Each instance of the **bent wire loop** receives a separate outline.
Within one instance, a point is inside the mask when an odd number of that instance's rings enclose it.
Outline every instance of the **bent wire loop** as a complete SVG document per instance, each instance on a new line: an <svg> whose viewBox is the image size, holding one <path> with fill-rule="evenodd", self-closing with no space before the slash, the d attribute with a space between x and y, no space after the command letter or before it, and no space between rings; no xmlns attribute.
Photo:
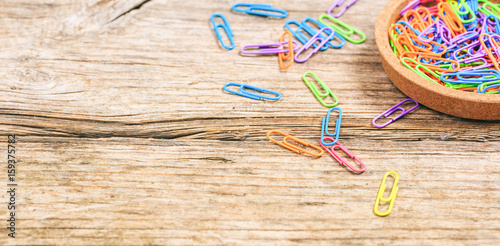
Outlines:
<svg viewBox="0 0 500 246"><path fill-rule="evenodd" d="M356 44L363 43L366 39L366 35L362 32L356 29L342 21L338 20L338 19L327 14L322 14L318 19L320 22L327 26L332 28L341 35L348 41ZM362 37L358 40L353 39L349 36L356 34ZM329 24L323 20L325 18L330 20L333 23Z"/></svg>
<svg viewBox="0 0 500 246"><path fill-rule="evenodd" d="M210 19L212 24L214 28L214 30L221 45L226 49L230 50L234 49L235 45L233 38L233 33L227 20L225 16L221 14L217 13L215 13L211 15ZM218 28L223 28L229 40L231 45L229 46L225 45L222 39L222 36ZM222 19L224 23L220 23L216 24L214 18L218 17Z"/></svg>
<svg viewBox="0 0 500 246"><path fill-rule="evenodd" d="M322 145L329 146L331 146L337 143L338 139L339 139L342 116L342 110L338 107L334 107L330 109L329 109L327 113L327 116L322 118L321 137L320 141ZM330 119L330 115L333 110L337 110L339 114L335 124L335 132L331 134L328 130L329 123ZM324 141L325 137L324 138L325 133L328 137L335 137L335 139L331 138L333 142L327 143Z"/></svg>
<svg viewBox="0 0 500 246"><path fill-rule="evenodd" d="M296 39L304 45L310 40L310 39L306 37L307 36L302 33L302 30L308 33L311 37L315 35L315 32L311 32L311 30L307 30L307 27L306 27L301 23L295 20L290 20L285 23L285 28L293 34ZM324 51L328 49L328 45L325 44L324 46L320 46L319 51ZM298 27L294 30L290 25L292 24L297 26ZM319 47L318 46L318 44L314 43L311 45L315 48ZM325 37L323 36L319 36L323 38Z"/></svg>
<svg viewBox="0 0 500 246"><path fill-rule="evenodd" d="M298 62L302 63L306 61L326 44L334 34L334 30L333 29L329 27L325 27L325 28L320 29L313 37L296 52L295 57L295 61ZM314 48L312 52L308 54L305 58L301 59L299 59L300 54L304 51L310 48L317 41L321 42L320 43L316 48ZM322 32L326 31L328 30L332 31L331 32L331 33L328 37L324 38L321 38L320 36Z"/></svg>
<svg viewBox="0 0 500 246"><path fill-rule="evenodd" d="M310 17L307 17L302 20L301 24L301 28L306 31L309 35L313 36L314 35L318 32L314 28L307 24L309 22L314 23L318 28L318 30L327 27L327 26L317 20ZM344 37L343 37L338 33L334 31L334 36L325 44L331 47L337 49L342 48L345 44L346 41ZM335 38L339 38L340 44L336 45L330 42L334 40ZM327 29L325 32L326 35L330 35L330 33ZM320 37L324 38L326 37L322 36ZM301 34L300 31L299 34Z"/></svg>
<svg viewBox="0 0 500 246"><path fill-rule="evenodd" d="M377 195L376 202L374 208L374 213L379 216L387 216L391 211L393 207L396 196L399 189L399 187L397 187L398 179L399 181L399 176L397 172L393 171L389 171L384 175L379 191ZM386 182L387 178L390 174L394 176L394 181L390 195L388 198L384 198L383 195L386 188ZM389 203L389 206L386 212L382 212L378 211L378 208L380 204L380 201L384 202Z"/></svg>
<svg viewBox="0 0 500 246"><path fill-rule="evenodd" d="M339 102L338 98L337 97L326 84L326 83L321 80L317 77L317 75L312 72L306 72L303 76L303 80L321 104L326 107L335 107ZM321 86L325 93L321 93L315 85L307 79L307 75L312 75ZM334 100L334 102L330 104L327 104L323 99L329 97L327 96L331 96Z"/></svg>
<svg viewBox="0 0 500 246"><path fill-rule="evenodd" d="M241 96L249 98L255 100L262 100L262 99L275 101L280 99L281 98L281 94L277 92L270 90L257 87L250 85L236 83L230 82L231 83L226 83L223 87L224 90L231 93ZM260 92L261 92L272 94L277 96L275 97L271 97L257 94L249 92L244 89L248 89ZM237 86L239 87L239 91L237 91L231 90L227 88L229 86Z"/></svg>
<svg viewBox="0 0 500 246"><path fill-rule="evenodd" d="M288 14L286 10L275 8L268 4L264 4L244 3L237 3L232 6L232 10L239 12L255 15L269 17L284 18L288 16Z"/></svg>
<svg viewBox="0 0 500 246"><path fill-rule="evenodd" d="M292 39L292 35L291 32L287 30L282 34L280 38L280 42L284 42L285 35L286 36L288 36L288 54L285 55L285 53L280 53L278 54L279 60L279 64L281 69L286 69L290 67L293 64L294 60L294 55L293 42L296 42ZM290 62L286 65L284 65L284 61L290 59Z"/></svg>
<svg viewBox="0 0 500 246"><path fill-rule="evenodd" d="M285 53L289 52L289 49L285 49L283 45L290 45L290 41L280 41L279 43L263 44L258 44L246 45L241 48L241 54L248 55L257 55L274 54ZM293 51L295 51L299 49L299 45L297 41L293 40L292 39L291 44ZM249 51L246 49L254 49L257 48L257 51Z"/></svg>
<svg viewBox="0 0 500 246"><path fill-rule="evenodd" d="M378 128L382 128L392 123L405 115L410 112L414 110L419 106L418 102L412 99L406 99L390 108L372 120L372 125ZM376 121L381 118L386 118L388 117L396 111L401 111L401 113L393 118L387 122L381 125L376 124ZM408 110L406 110L402 107L399 106L403 104L408 101L413 101L416 105Z"/></svg>
<svg viewBox="0 0 500 246"><path fill-rule="evenodd" d="M322 156L324 152L323 149L313 144L307 142L298 138L292 136L288 134L275 130L273 130L267 133L267 137L270 141L290 150L295 152L299 154L302 153L308 154L314 157L318 157ZM291 144L287 142L287 140L291 140L296 142L307 147L309 147L314 148L314 149L319 151L319 153L314 153L303 149L297 146ZM270 136L273 132L274 133L284 136L282 143L274 139Z"/></svg>
<svg viewBox="0 0 500 246"><path fill-rule="evenodd" d="M327 14L333 17L338 18L344 14L348 8L349 8L357 2L359 0L352 0L342 9L336 14L332 14L333 9L337 8L335 7L339 7L347 0L338 0L327 10Z"/></svg>
<svg viewBox="0 0 500 246"><path fill-rule="evenodd" d="M337 161L340 165L348 167L350 170L356 173L361 173L365 171L366 167L364 163L360 160L351 152L345 147L342 144L338 143L332 147L331 148L331 149L320 142L320 145ZM350 164L338 154L334 151L337 148L341 150L361 166L361 170L355 167ZM325 139L331 140L333 141L334 139L330 137L325 137Z"/></svg>

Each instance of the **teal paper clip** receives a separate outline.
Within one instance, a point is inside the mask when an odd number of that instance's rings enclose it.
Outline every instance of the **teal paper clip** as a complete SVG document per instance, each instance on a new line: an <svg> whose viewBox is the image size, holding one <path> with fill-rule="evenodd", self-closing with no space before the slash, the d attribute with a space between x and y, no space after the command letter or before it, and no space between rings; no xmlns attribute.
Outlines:
<svg viewBox="0 0 500 246"><path fill-rule="evenodd" d="M341 124L342 116L342 110L338 107L334 107L330 109L329 109L327 113L327 116L322 118L322 119L321 140L320 140L323 145L327 146L331 146L337 143L338 142ZM330 119L330 115L333 110L337 110L339 113L335 126L335 132L331 134L328 130L329 123ZM325 134L330 137L335 137L334 141L329 143L324 142L325 136L324 137Z"/></svg>
<svg viewBox="0 0 500 246"><path fill-rule="evenodd" d="M270 90L257 87L249 85L230 82L231 83L226 83L223 87L224 90L231 93L241 96L249 98L255 100L263 100L261 99L275 101L280 99L281 98L281 94L277 92ZM252 93L246 90L246 89L253 90L258 92L262 92L272 94L277 96L275 97L271 97ZM237 86L239 87L239 91L237 91L231 90L227 88L229 86Z"/></svg>
<svg viewBox="0 0 500 246"><path fill-rule="evenodd" d="M366 39L366 35L362 32L339 20L338 19L327 14L324 14L319 17L319 21L325 25L332 28L338 33L342 36L348 41L357 44L363 43ZM356 40L350 37L350 36L354 34L356 34L362 37L360 40ZM322 19L326 18L328 19L333 23L329 24Z"/></svg>
<svg viewBox="0 0 500 246"><path fill-rule="evenodd" d="M263 16L267 17L284 18L288 16L288 14L286 10L276 8L272 8L272 6L268 4L264 4L242 3L237 3L232 6L232 10L253 15ZM276 13L278 14L273 14Z"/></svg>
<svg viewBox="0 0 500 246"><path fill-rule="evenodd" d="M210 19L213 26L218 39L222 46L226 49L230 50L234 49L235 45L233 38L233 33L231 29L227 20L224 15L217 13L215 13L211 15ZM226 46L223 41L220 32L218 28L223 28L226 33L228 37L231 44L231 46ZM216 24L214 20L215 17L218 17L222 19L224 23L220 23Z"/></svg>
<svg viewBox="0 0 500 246"><path fill-rule="evenodd" d="M335 107L339 102L338 98L337 97L325 83L317 77L317 75L312 72L307 72L303 75L303 79L306 84L321 104L326 107ZM310 75L314 77L318 82L321 86L325 92L326 93L321 93L316 86L307 79L307 75ZM323 99L329 97L327 96L331 96L334 100L334 102L330 104L327 104Z"/></svg>

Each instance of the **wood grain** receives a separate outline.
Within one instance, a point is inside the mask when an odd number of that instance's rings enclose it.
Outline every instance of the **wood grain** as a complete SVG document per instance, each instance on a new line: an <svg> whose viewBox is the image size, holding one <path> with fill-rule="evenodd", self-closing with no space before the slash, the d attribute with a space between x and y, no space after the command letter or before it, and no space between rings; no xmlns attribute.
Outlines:
<svg viewBox="0 0 500 246"><path fill-rule="evenodd" d="M373 26L378 14L388 1L359 1L340 18L367 33L367 41L359 46L349 43L341 49L319 53L305 64L294 64L287 71L279 71L277 56L244 57L237 51L244 44L272 42L280 38L285 20L269 19L232 12L229 7L236 1L152 0L148 1L102 0L87 1L51 0L0 1L0 128L2 149L7 150L7 134L18 135L18 236L10 240L4 225L1 230L0 244L5 245L448 245L500 245L500 122L471 121L445 115L422 107L385 129L371 127L371 119L406 97L388 80L375 45ZM307 71L313 71L328 84L339 98L344 113L340 141L367 164L367 171L359 176L349 172L327 155L317 158L297 155L268 141L265 135L268 130L280 130L314 143L319 139L321 120L327 110L317 102L300 77ZM399 190L392 214L384 218L375 216L372 210L382 177L389 169L400 173ZM284 97L278 102L257 102L222 92L223 84L233 81L280 91ZM332 1L267 1L290 12L287 20L323 15ZM235 34L236 49L227 51L220 47L209 21L210 15L216 11L226 15ZM6 206L0 209L1 218L7 218ZM1 202L7 202L7 194L3 193Z"/></svg>

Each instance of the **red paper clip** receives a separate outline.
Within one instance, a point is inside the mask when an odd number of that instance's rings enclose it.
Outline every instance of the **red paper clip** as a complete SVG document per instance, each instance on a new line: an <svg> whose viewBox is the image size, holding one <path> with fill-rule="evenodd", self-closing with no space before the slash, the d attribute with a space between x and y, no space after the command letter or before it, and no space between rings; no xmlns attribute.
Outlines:
<svg viewBox="0 0 500 246"><path fill-rule="evenodd" d="M362 161L360 160L351 152L348 149L338 142L333 146L330 149L324 145L323 145L320 140L320 145L341 165L347 166L349 169L356 173L361 173L365 171L366 167ZM339 155L333 150L337 148L341 150L345 153L351 158L355 160L362 168L360 169L355 168L346 161ZM330 137L326 137L323 139L327 139L333 141L334 141L334 139Z"/></svg>

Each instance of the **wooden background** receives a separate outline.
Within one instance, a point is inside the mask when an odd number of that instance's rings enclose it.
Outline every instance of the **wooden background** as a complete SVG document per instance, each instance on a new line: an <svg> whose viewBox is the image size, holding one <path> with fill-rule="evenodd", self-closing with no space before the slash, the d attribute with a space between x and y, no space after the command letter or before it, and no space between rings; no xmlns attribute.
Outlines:
<svg viewBox="0 0 500 246"><path fill-rule="evenodd" d="M282 19L270 19L231 12L230 7L235 1L153 0L0 0L0 127L4 164L7 158L7 134L17 134L18 181L17 238L7 238L7 193L2 195L0 244L5 245L304 245L500 245L500 123L465 120L445 115L422 107L385 129L377 129L371 125L371 119L406 97L391 84L383 70L375 44L373 27L377 16L388 0L360 0L340 19L367 33L367 41L359 45L348 43L341 49L318 53L306 64L295 64L286 71L280 71L276 56L246 57L239 55L239 48L246 44L275 42L284 31ZM356 175L339 165L328 155L318 158L298 155L270 142L265 135L268 130L281 130L313 143L319 140L321 120L328 109L319 104L300 78L307 71L313 71L330 86L339 98L344 113L340 141L368 165L365 173ZM392 213L387 217L376 217L372 210L382 177L389 169L400 173L399 191ZM223 92L221 87L227 82L245 83L282 92L283 98L276 102L258 102ZM322 15L334 1L267 1L290 12L287 20ZM226 15L235 34L236 48L231 51L221 49L208 18L216 11ZM3 164L2 185L7 189L6 168Z"/></svg>

